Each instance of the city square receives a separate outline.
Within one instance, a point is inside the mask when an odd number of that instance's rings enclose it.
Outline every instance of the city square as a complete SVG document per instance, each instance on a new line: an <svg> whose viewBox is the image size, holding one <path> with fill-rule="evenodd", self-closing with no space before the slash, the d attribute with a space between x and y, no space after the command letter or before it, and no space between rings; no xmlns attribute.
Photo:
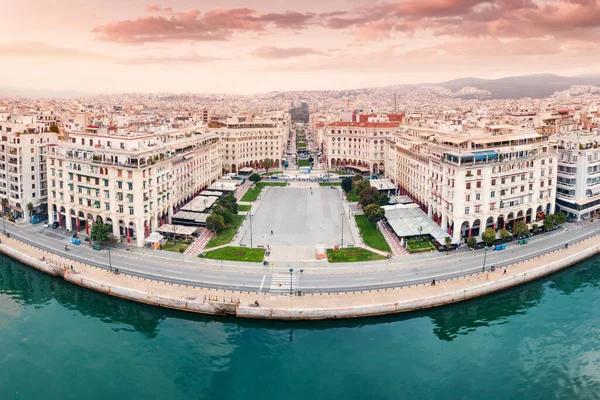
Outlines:
<svg viewBox="0 0 600 400"><path fill-rule="evenodd" d="M269 187L263 193L259 204L252 217L252 229L248 223L241 239L241 245L250 246L252 236L252 246L313 246L322 244L330 247L341 244L342 234L341 225L343 220L344 230L344 245L353 245L354 241L348 226L348 220L338 190L327 187Z"/></svg>

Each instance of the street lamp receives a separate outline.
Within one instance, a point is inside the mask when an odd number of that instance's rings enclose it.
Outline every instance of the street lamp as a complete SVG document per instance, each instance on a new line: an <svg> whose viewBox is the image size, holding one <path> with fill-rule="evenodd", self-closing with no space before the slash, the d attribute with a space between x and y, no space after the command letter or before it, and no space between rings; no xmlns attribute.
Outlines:
<svg viewBox="0 0 600 400"><path fill-rule="evenodd" d="M291 268L289 269L290 275L290 295L292 295L292 291L293 291L292 287L293 281L293 268Z"/></svg>
<svg viewBox="0 0 600 400"><path fill-rule="evenodd" d="M252 249L253 245L253 236L252 221L253 217L252 216L252 209L250 209L249 217L250 219L250 246Z"/></svg>
<svg viewBox="0 0 600 400"><path fill-rule="evenodd" d="M488 248L487 245L484 249L484 256L483 267L482 272L486 271L485 270L486 259L487 255Z"/></svg>
<svg viewBox="0 0 600 400"><path fill-rule="evenodd" d="M109 261L109 266L111 274L113 272L111 258L111 249L109 248L107 248L108 255Z"/></svg>
<svg viewBox="0 0 600 400"><path fill-rule="evenodd" d="M341 246L339 247L343 248L343 242L344 224L344 213L340 214L341 218Z"/></svg>
<svg viewBox="0 0 600 400"><path fill-rule="evenodd" d="M3 222L4 232L5 237L7 234L5 220L5 214L3 210L2 213Z"/></svg>
<svg viewBox="0 0 600 400"><path fill-rule="evenodd" d="M418 229L419 231L419 236L421 239L423 227L421 226L420 225Z"/></svg>

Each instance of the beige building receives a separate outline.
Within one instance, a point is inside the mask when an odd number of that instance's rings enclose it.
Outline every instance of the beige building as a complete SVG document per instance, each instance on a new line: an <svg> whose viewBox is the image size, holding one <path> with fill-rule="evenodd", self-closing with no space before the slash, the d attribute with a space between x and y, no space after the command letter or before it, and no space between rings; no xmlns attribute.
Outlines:
<svg viewBox="0 0 600 400"><path fill-rule="evenodd" d="M327 124L324 138L324 160L330 168L345 167L364 173L383 173L386 168L385 162L386 156L386 139L399 130L400 122L335 122Z"/></svg>
<svg viewBox="0 0 600 400"><path fill-rule="evenodd" d="M387 141L386 176L398 184L401 194L408 194L419 204L424 211L456 240L471 236L481 237L486 228L511 228L515 221L522 220L529 224L541 220L546 213L553 213L555 208L556 181L558 162L557 146L549 143L548 138L533 131L514 131L510 125L491 125L481 129L462 129L442 130L407 126Z"/></svg>
<svg viewBox="0 0 600 400"><path fill-rule="evenodd" d="M68 140L48 147L46 152L49 181L49 194L48 198L49 222L57 221L68 230L84 231L88 233L96 220L111 225L113 235L122 241L142 246L146 237L161 224L168 222L176 210L221 176L221 143L215 133L206 133L204 129L170 130L152 132L141 130L137 132L91 126L80 132L70 132Z"/></svg>
<svg viewBox="0 0 600 400"><path fill-rule="evenodd" d="M224 122L211 124L209 131L221 139L223 151L223 169L227 172L237 172L241 169L247 167L258 169L264 168L264 160L268 158L274 161L272 168L280 168L284 155L285 145L289 132L289 124L285 121L280 121L268 119L257 119L249 117L233 117Z"/></svg>

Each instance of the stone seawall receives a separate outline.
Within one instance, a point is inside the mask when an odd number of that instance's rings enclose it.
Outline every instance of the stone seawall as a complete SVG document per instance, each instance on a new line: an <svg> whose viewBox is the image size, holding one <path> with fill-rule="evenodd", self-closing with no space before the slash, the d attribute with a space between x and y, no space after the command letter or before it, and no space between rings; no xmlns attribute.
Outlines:
<svg viewBox="0 0 600 400"><path fill-rule="evenodd" d="M403 288L394 288L364 292L311 294L300 296L285 296L262 293L235 292L176 285L150 280L140 279L125 275L116 275L104 270L78 263L46 253L36 248L8 238L0 245L0 252L27 265L49 274L62 277L67 281L80 286L120 298L166 308L212 315L235 315L242 318L295 320L354 318L412 311L455 303L503 290L544 277L600 253L600 237L596 236L571 246L530 260L509 266L507 275L500 270L487 274L483 273L439 282L435 287L428 284ZM257 299L260 303L259 308L253 304Z"/></svg>

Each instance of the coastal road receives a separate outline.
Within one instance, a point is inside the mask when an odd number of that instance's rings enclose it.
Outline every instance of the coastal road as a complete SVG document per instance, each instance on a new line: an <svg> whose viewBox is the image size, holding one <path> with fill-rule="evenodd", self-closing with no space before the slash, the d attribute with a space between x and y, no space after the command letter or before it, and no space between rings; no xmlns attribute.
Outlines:
<svg viewBox="0 0 600 400"><path fill-rule="evenodd" d="M441 253L433 253L428 257L404 256L388 261L373 262L367 265L345 264L329 264L305 269L304 274L297 274L297 267L292 277L292 290L308 293L344 292L390 288L431 282L434 277L437 281L483 271L484 251L469 252L461 250L448 256ZM219 265L224 265L218 261L171 259L150 254L130 253L121 250L111 252L112 265L125 274L177 284L213 288L271 293L289 292L289 276L282 269L272 270L268 268L247 267L236 268L240 272L219 271ZM526 245L511 244L503 251L488 251L486 259L486 270L493 265L498 268L564 247L565 242L572 243L600 233L600 225L593 223L571 228L567 231L560 230L537 236ZM66 240L34 232L31 227L7 226L7 230L17 239L50 252L101 268L109 269L108 255L106 251L95 251L86 246L69 245L70 251L64 252ZM371 265L378 266L378 271L370 270Z"/></svg>

